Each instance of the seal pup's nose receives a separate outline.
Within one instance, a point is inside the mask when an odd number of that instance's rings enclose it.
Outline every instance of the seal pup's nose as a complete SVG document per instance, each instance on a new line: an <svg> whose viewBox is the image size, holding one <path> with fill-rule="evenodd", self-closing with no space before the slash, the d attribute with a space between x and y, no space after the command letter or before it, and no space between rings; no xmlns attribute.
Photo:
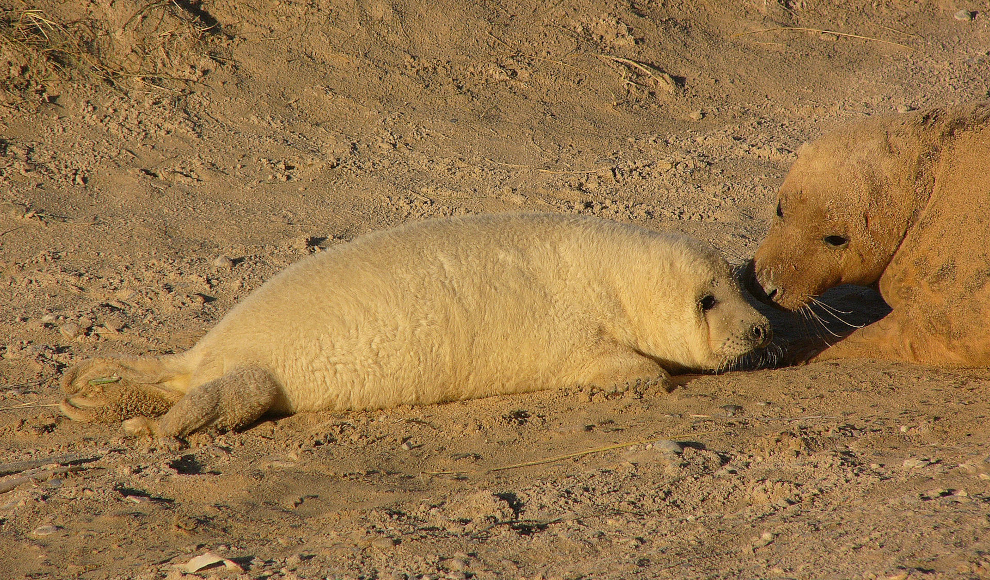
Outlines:
<svg viewBox="0 0 990 580"><path fill-rule="evenodd" d="M768 322L763 322L752 325L748 334L753 341L756 348L763 348L770 344L772 337L772 329Z"/></svg>

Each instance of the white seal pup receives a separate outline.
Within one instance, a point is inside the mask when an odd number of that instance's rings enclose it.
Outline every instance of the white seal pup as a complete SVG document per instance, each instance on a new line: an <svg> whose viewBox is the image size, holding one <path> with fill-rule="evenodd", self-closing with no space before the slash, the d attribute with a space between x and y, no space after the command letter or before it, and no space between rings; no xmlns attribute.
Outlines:
<svg viewBox="0 0 990 580"><path fill-rule="evenodd" d="M372 233L299 261L264 284L233 309L191 349L178 355L137 358L99 358L85 361L64 373L62 411L75 420L124 420L127 432L180 437L208 425L227 430L247 426L269 410L280 414L319 410L372 409L407 404L429 404L568 386L591 385L606 387L651 380L669 388L669 372L724 369L770 341L770 323L744 300L729 264L711 247L690 238L592 218L546 214L504 214L438 219Z"/></svg>

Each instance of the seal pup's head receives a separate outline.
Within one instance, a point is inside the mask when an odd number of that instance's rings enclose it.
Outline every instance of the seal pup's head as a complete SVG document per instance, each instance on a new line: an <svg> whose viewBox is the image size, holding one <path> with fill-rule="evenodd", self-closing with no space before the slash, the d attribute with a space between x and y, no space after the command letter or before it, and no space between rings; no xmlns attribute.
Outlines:
<svg viewBox="0 0 990 580"><path fill-rule="evenodd" d="M638 333L642 350L660 360L669 371L692 370L721 371L735 368L742 358L768 346L772 338L771 326L767 318L756 310L746 299L732 268L722 255L706 243L682 236L670 236L668 249L671 253L670 260L660 280L656 280L647 296L652 303L646 306L646 311L654 315L642 318Z"/></svg>

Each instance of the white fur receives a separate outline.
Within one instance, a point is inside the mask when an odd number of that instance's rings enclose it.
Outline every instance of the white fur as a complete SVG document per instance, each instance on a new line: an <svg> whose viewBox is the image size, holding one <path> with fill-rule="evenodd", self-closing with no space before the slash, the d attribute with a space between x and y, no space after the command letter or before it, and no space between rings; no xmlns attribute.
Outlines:
<svg viewBox="0 0 990 580"><path fill-rule="evenodd" d="M299 261L271 279L230 312L187 353L158 359L172 374L156 384L174 392L186 392L244 367L267 371L280 388L270 409L283 412L376 408L405 404L425 404L575 385L604 384L644 379L666 379L666 371L718 368L754 348L749 329L767 322L743 300L726 261L708 246L688 238L591 218L538 214L512 214L454 218L423 222L370 234ZM709 292L718 298L718 307L703 312L698 301Z"/></svg>

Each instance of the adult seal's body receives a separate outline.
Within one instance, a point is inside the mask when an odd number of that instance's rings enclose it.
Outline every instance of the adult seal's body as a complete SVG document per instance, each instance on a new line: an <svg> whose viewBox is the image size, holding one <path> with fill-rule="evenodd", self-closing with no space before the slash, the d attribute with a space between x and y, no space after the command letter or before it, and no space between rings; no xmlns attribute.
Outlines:
<svg viewBox="0 0 990 580"><path fill-rule="evenodd" d="M590 218L524 214L467 217L430 221L373 233L298 262L262 286L232 310L190 350L182 354L150 358L100 358L83 362L63 375L64 413L79 420L127 420L125 430L180 437L207 425L232 429L251 423L267 411L283 413L316 410L370 409L406 404L427 404L574 385L609 386L639 381L669 381L668 371L724 368L769 340L769 322L744 301L728 264L712 248L692 239ZM159 422L146 418L165 413Z"/></svg>
<svg viewBox="0 0 990 580"><path fill-rule="evenodd" d="M755 279L766 298L785 308L795 310L826 289L841 284L876 285L892 311L880 321L860 329L818 354L815 360L852 357L907 361L943 366L985 366L990 364L990 102L953 108L929 110L863 122L841 129L803 147L780 189L777 216L753 260Z"/></svg>

